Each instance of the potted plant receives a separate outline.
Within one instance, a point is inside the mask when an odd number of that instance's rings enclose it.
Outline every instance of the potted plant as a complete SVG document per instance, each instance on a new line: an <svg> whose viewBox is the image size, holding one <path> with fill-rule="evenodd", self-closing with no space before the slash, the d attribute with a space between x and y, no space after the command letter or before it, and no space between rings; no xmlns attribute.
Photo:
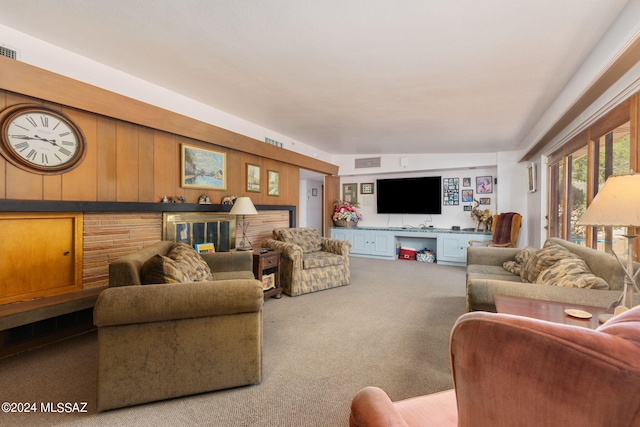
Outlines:
<svg viewBox="0 0 640 427"><path fill-rule="evenodd" d="M359 205L357 203L347 202L349 201L338 200L334 205L334 212L332 218L335 226L340 227L356 227L358 222L362 219L362 215L358 213L356 209Z"/></svg>

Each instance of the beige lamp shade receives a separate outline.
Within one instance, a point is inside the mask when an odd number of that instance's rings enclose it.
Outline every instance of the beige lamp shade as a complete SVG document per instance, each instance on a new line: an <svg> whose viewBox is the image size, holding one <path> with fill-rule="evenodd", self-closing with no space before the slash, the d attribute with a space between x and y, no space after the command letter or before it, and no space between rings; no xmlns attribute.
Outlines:
<svg viewBox="0 0 640 427"><path fill-rule="evenodd" d="M593 200L584 214L577 223L579 225L636 227L640 226L640 174L631 174L627 175L616 175L610 176Z"/></svg>
<svg viewBox="0 0 640 427"><path fill-rule="evenodd" d="M240 197L235 200L234 205L229 213L232 215L258 215L258 213L249 197Z"/></svg>

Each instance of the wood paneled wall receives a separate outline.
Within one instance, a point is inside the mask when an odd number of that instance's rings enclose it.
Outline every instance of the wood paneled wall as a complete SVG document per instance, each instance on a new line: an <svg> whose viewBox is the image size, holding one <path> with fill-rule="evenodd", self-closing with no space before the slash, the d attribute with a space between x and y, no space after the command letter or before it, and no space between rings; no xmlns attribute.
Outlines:
<svg viewBox="0 0 640 427"><path fill-rule="evenodd" d="M0 110L19 103L42 104L62 111L71 117L82 130L86 138L87 154L80 165L69 173L45 176L20 170L0 157L0 198L15 200L42 200L120 202L160 202L163 196L185 197L188 203L196 203L201 194L207 194L215 204L227 195L250 196L254 204L275 205L298 205L299 195L299 167L287 163L250 154L181 136L47 102L6 91L0 91ZM227 153L227 190L186 189L180 186L181 147L183 143L203 148L213 149ZM246 163L258 164L261 168L261 193L246 192ZM267 193L267 169L280 172L280 196L270 196Z"/></svg>

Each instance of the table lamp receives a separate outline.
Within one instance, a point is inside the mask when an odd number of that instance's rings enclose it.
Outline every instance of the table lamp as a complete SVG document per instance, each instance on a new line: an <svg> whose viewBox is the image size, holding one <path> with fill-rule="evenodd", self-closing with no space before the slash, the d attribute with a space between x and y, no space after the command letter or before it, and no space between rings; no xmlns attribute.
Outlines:
<svg viewBox="0 0 640 427"><path fill-rule="evenodd" d="M245 216L248 215L258 215L258 213L249 197L240 197L235 200L235 202L230 212L231 215L235 215L239 216L242 215L242 221L240 225L242 232L242 239L239 246L236 247L237 250L244 251L252 250L251 243L246 237L246 232L248 225Z"/></svg>
<svg viewBox="0 0 640 427"><path fill-rule="evenodd" d="M634 252L635 227L640 226L640 174L632 174L625 175L613 175L608 178L591 203L584 214L577 223L578 225L627 227L627 234L623 236L627 239L627 264L626 268L615 253L613 253L625 272L624 290L615 310L616 315L633 306L633 291L639 292L635 281L640 269L634 274L633 256Z"/></svg>

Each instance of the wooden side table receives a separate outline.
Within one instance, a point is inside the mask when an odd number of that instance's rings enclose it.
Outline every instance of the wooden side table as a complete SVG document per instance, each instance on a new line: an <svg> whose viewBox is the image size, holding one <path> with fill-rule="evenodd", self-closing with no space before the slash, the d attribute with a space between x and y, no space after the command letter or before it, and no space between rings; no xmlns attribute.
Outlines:
<svg viewBox="0 0 640 427"><path fill-rule="evenodd" d="M282 297L282 292L283 290L280 285L280 265L281 253L280 251L270 250L266 252L262 252L262 249L254 249L253 254L253 272L257 280L263 281L263 277L273 274L273 279L275 283L275 287L264 291L264 299L271 297L278 299Z"/></svg>

